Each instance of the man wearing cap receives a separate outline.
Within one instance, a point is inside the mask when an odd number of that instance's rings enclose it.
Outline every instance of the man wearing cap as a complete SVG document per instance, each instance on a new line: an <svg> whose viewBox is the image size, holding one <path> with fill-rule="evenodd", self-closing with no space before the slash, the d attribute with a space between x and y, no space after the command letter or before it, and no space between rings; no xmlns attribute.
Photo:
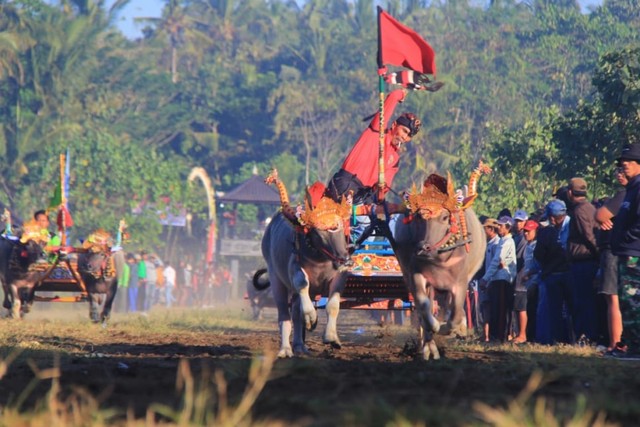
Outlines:
<svg viewBox="0 0 640 427"><path fill-rule="evenodd" d="M527 342L527 336L534 336L535 328L528 327L531 319L531 324L535 325L535 312L537 304L537 297L540 268L533 255L535 251L537 231L539 224L533 220L526 220L523 226L524 240L526 244L524 254L524 264L522 269L518 273L515 284L514 303L513 309L517 316L518 322L518 334L513 340L514 344L519 344Z"/></svg>
<svg viewBox="0 0 640 427"><path fill-rule="evenodd" d="M566 205L562 200L556 199L548 203L545 209L545 213L549 220L549 226L543 228L538 231L537 242L534 251L534 257L539 264L541 269L536 317L536 341L542 344L552 344L560 342L574 343L572 322L569 313L566 324L563 320L563 304L569 308L568 313L572 312L570 293L570 263L568 253L566 249L570 219L567 215Z"/></svg>
<svg viewBox="0 0 640 427"><path fill-rule="evenodd" d="M626 187L626 191L624 200L613 224L611 239L611 246L613 254L619 256L620 304L624 326L623 335L636 348L640 343L640 271L638 267L638 257L640 257L640 144L629 144L623 148L618 161L629 181Z"/></svg>
<svg viewBox="0 0 640 427"><path fill-rule="evenodd" d="M518 273L523 268L524 264L524 252L527 245L526 239L524 237L524 230L523 228L525 223L529 218L527 212L521 209L517 209L513 217L515 226L512 233L514 241L516 247L517 267Z"/></svg>
<svg viewBox="0 0 640 427"><path fill-rule="evenodd" d="M378 183L379 111L364 131L346 158L340 170L332 177L327 187L327 194L337 202L349 192L353 191L353 204L371 204L375 198L375 189ZM385 191L391 186L399 167L399 158L405 144L409 142L419 131L421 127L421 122L413 113L403 113L393 123L390 128L385 131L384 154L384 165ZM389 93L385 101L384 110L385 128L397 105L397 104L404 101L406 96L406 90L398 89Z"/></svg>
<svg viewBox="0 0 640 427"><path fill-rule="evenodd" d="M568 183L568 195L571 205L568 243L567 247L571 264L571 281L573 304L574 311L573 316L575 333L577 337L583 337L593 342L597 339L596 320L596 291L594 285L594 280L598 269L599 259L599 253L597 247L596 236L597 224L595 218L596 209L587 199L587 183L582 177L574 177Z"/></svg>
<svg viewBox="0 0 640 427"><path fill-rule="evenodd" d="M498 229L499 227L496 219L490 218L486 218L483 222L483 227L486 235L487 241L483 270L486 271L499 247L500 238L498 234ZM486 343L490 341L489 324L491 313L490 301L487 284L489 283L479 283L478 289L479 293L480 316L479 321L483 329L483 339Z"/></svg>
<svg viewBox="0 0 640 427"><path fill-rule="evenodd" d="M513 226L513 218L506 216L502 216L497 221L500 240L497 248L486 268L485 274L480 281L480 286L489 288L490 312L489 332L491 336L501 341L505 340L509 325L507 320L510 316L513 299L513 281L515 280L517 267L515 245L511 233Z"/></svg>

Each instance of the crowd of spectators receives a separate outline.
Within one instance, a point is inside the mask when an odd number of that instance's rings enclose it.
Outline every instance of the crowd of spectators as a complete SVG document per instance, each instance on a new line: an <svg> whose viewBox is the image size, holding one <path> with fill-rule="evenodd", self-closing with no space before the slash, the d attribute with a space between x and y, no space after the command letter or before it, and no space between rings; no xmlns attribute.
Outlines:
<svg viewBox="0 0 640 427"><path fill-rule="evenodd" d="M177 307L192 307L207 308L224 305L228 302L232 279L230 271L225 265L214 268L204 265L194 268L191 263L184 261L176 263L162 260L157 254L142 251L138 253L127 253L125 271L121 272L118 282L118 291L116 295L113 308L115 312L126 313L146 313L154 306Z"/></svg>
<svg viewBox="0 0 640 427"><path fill-rule="evenodd" d="M544 209L529 213L519 208L512 217L509 209L503 209L495 218L482 217L487 243L485 262L472 284L472 289L478 292L478 331L483 341L509 341L517 345L530 342L550 345L560 343L584 345L601 345L606 355L625 356L630 346L637 350L640 340L640 319L637 312L640 307L640 268L637 263L640 252L640 143L624 147L613 173L621 186L620 192L603 199L590 201L587 182L581 177L574 177L554 194L554 199L547 202Z"/></svg>

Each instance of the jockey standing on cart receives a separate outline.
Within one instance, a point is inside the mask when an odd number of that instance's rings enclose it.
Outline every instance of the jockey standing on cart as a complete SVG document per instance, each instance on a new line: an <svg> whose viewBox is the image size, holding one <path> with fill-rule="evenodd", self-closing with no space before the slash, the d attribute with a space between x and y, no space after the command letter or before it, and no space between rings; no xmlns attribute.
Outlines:
<svg viewBox="0 0 640 427"><path fill-rule="evenodd" d="M327 195L339 203L342 197L353 191L353 205L370 204L377 200L376 195L378 184L378 152L379 130L379 111L364 131L346 158L341 168L331 179L327 188ZM384 152L385 178L385 185L384 192L388 191L398 170L399 160L403 145L409 142L419 131L421 127L421 122L413 113L404 113L393 122L390 128L385 131L385 148ZM407 91L399 89L389 93L384 104L384 117L386 126L397 105L405 100Z"/></svg>
<svg viewBox="0 0 640 427"><path fill-rule="evenodd" d="M379 197L388 191L399 168L399 162L400 156L403 151L403 145L409 142L419 131L421 127L421 121L412 113L402 113L384 133L384 187L379 189L379 167L380 115L378 111L347 156L341 168L331 179L326 190L326 195L339 203L343 196L353 195L353 206L362 205L360 209L354 210L355 215L369 215L373 213L370 205L384 203L384 199ZM391 233L390 229L378 221L376 227L370 224L369 218L358 217L359 226L352 228L352 243L359 244L358 240L363 241L381 225L384 229L379 231L389 238ZM384 126L386 127L397 105L405 100L407 93L406 89L397 89L388 94L384 103ZM397 210L397 206L388 205L384 207L389 215L388 209Z"/></svg>
<svg viewBox="0 0 640 427"><path fill-rule="evenodd" d="M413 113L402 113L387 130L387 126L397 104L405 100L408 89L434 92L440 89L444 83L433 81L428 75L436 76L435 53L429 44L413 30L401 24L378 6L378 57L379 109L350 152L339 170L328 183L326 195L339 202L342 196L351 196L353 206L363 204L362 209L354 209L354 215L365 213L375 217L374 221L356 242L358 244L375 230L392 239L391 233L387 221L391 211L398 211L398 206L392 206L385 203L385 194L391 187L394 178L399 168L399 159L403 144L408 143L421 129L421 122ZM401 85L404 89L394 90L384 97L384 82L394 85ZM385 221L380 213L376 215L374 203L383 206ZM388 73L387 64L405 69L398 72Z"/></svg>

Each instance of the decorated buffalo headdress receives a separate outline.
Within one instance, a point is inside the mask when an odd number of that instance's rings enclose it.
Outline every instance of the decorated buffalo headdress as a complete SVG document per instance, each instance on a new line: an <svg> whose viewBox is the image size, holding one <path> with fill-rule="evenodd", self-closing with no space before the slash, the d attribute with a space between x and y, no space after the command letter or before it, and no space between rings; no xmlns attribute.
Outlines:
<svg viewBox="0 0 640 427"><path fill-rule="evenodd" d="M471 174L467 194L463 195L461 190L455 191L453 181L449 172L447 179L437 174L430 175L424 182L422 190L418 192L414 184L411 192L404 196L409 215L403 220L407 222L412 220L414 215L420 215L425 221L439 216L445 209L449 212L449 228L440 241L424 249L428 252L435 252L440 253L447 252L464 245L468 253L470 241L464 211L472 205L477 195L477 183L479 178L483 173L488 174L492 170L481 161L479 165Z"/></svg>
<svg viewBox="0 0 640 427"><path fill-rule="evenodd" d="M50 240L50 236L48 231L46 228L42 228L37 221L34 219L23 224L23 228L22 232L20 236L20 241L23 245L29 241L33 241L39 244L46 244Z"/></svg>
<svg viewBox="0 0 640 427"><path fill-rule="evenodd" d="M477 196L477 184L479 177L483 174L489 174L492 169L481 161L471 174L468 187L468 192L466 196L460 196L454 189L454 182L449 172L446 179L440 175L434 174L430 175L424 182L421 191L418 191L415 184L409 194L405 195L405 202L411 215L418 214L425 219L429 219L438 215L445 209L451 213L470 208Z"/></svg>
<svg viewBox="0 0 640 427"><path fill-rule="evenodd" d="M99 229L89 235L82 245L83 248L91 252L109 252L114 243L112 237L108 232L103 229Z"/></svg>
<svg viewBox="0 0 640 427"><path fill-rule="evenodd" d="M264 181L268 184L275 184L278 189L281 201L282 211L285 217L296 226L300 226L306 229L311 228L315 228L321 230L334 230L338 229L344 225L345 221L348 221L351 211L351 205L348 198L344 198L339 204L332 199L323 195L324 191L324 186L320 183L316 183L306 189L305 194L305 205L304 209L298 205L298 209L293 209L290 203L287 190L283 182L279 180L277 170L274 168Z"/></svg>
<svg viewBox="0 0 640 427"><path fill-rule="evenodd" d="M341 203L335 202L332 198L324 196L317 203L314 208L308 199L305 202L305 209L301 211L298 217L299 221L302 226L315 228L321 230L336 230L342 227L345 221L349 219L351 211L351 206L346 198L342 199Z"/></svg>

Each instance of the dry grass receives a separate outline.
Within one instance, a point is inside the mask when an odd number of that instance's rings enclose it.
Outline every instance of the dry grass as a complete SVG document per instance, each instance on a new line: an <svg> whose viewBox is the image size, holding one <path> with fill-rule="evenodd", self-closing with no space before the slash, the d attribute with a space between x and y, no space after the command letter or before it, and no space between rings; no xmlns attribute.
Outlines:
<svg viewBox="0 0 640 427"><path fill-rule="evenodd" d="M65 397L61 394L60 381L61 374L58 357L54 362L54 368L40 370L32 360L28 361L35 378L28 384L15 402L4 408L0 408L0 426L15 427L25 426L36 427L80 427L91 426L98 427L111 425L140 426L171 425L182 427L210 425L236 427L255 425L251 419L251 409L270 376L275 358L273 353L253 360L249 371L248 384L238 404L230 406L227 399L227 383L221 370L216 370L213 375L203 372L199 378L194 378L188 361L184 359L180 360L175 389L182 394L182 405L178 408L171 408L165 405L155 404L150 405L145 418L137 420L130 410L123 421L118 410L101 408L102 396L94 396L82 387L75 387L72 392ZM51 381L51 387L45 399L37 404L35 410L24 411L22 406L37 384L44 381ZM14 353L8 358L0 361L0 366L7 369L19 353Z"/></svg>
<svg viewBox="0 0 640 427"><path fill-rule="evenodd" d="M239 363L232 358L199 368L187 357L175 361L171 369L177 368L175 385L176 403L151 403L142 414L122 407L108 407L107 397L113 390L91 391L80 385L61 388L60 358L103 357L98 354L123 336L130 342L142 344L163 339L170 343L176 337L203 341L210 337L223 338L217 342L227 342L235 336L229 331L256 331L276 334L273 321L257 323L250 320L250 314L232 307L228 309L189 311L156 311L147 316L115 316L107 331L87 321L85 311L58 317L47 311L19 323L4 321L0 331L0 385L19 364L28 364L33 378L0 412L0 426L166 426L330 425L326 419L318 421L308 414L341 413L331 421L341 425L412 425L578 426L609 426L611 413L623 420L637 419L634 380L619 388L620 379L637 369L635 362L621 362L600 359L593 347L531 345L515 347L509 344L487 345L471 342L450 342L445 345L448 358L427 364L409 360L389 362L376 354L361 360L353 359L314 358L280 362L274 367L273 355L263 349L258 357ZM351 340L380 346L388 339L412 332L396 326L381 328L365 326L365 332L352 333ZM361 390L379 390L379 394L352 396L344 383L355 378L361 383ZM309 389L302 393L286 395L289 379L311 382ZM362 330L361 318L348 312L342 325L343 331ZM282 417L283 411L293 411L299 404L308 412L301 418ZM44 385L49 388L44 398L35 399L35 389ZM399 353L402 347L391 341L390 350ZM633 401L626 400L606 390L616 390ZM495 389L492 395L481 394L490 389Z"/></svg>

